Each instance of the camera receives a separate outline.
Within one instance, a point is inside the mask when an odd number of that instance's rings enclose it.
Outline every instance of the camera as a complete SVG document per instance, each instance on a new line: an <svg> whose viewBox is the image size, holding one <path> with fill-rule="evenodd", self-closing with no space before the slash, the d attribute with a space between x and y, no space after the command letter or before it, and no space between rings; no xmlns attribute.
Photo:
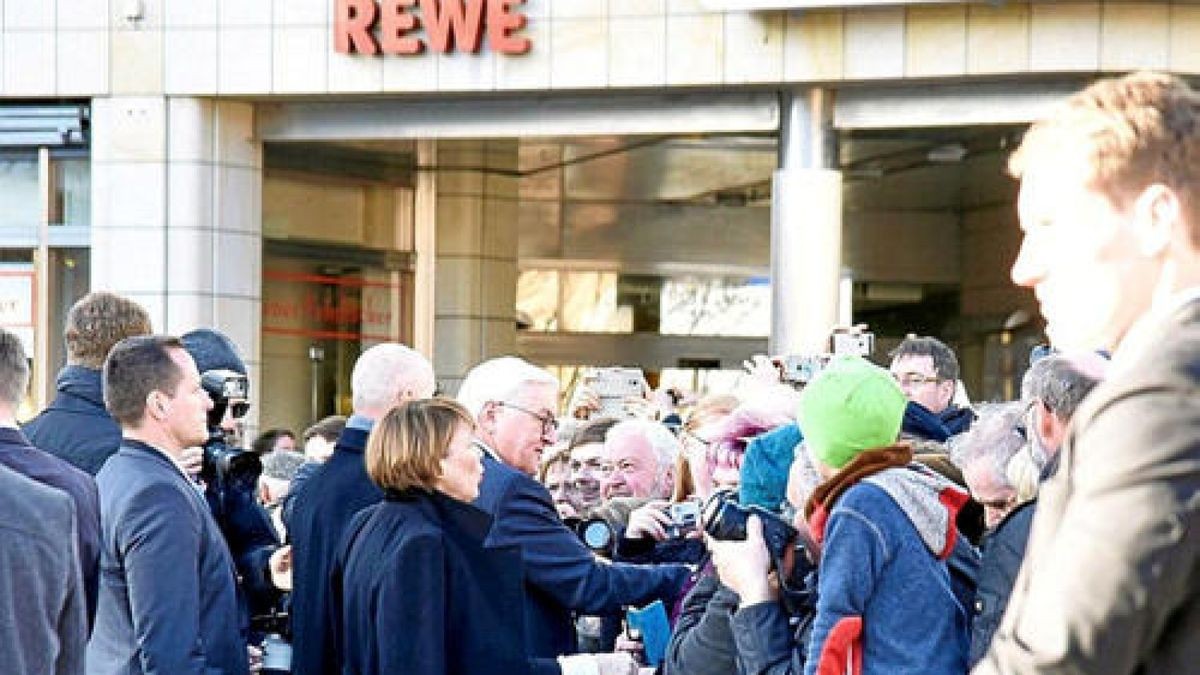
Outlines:
<svg viewBox="0 0 1200 675"><path fill-rule="evenodd" d="M751 515L757 516L762 524L763 537L774 569L780 581L783 602L790 612L796 614L813 602L811 585L807 579L816 568L796 529L780 516L759 506L743 506L737 503L736 494L731 491L719 491L713 495L705 505L702 518L703 530L712 538L719 541L744 541L747 537L747 523ZM784 561L789 550L793 553L791 568L786 567Z"/></svg>
<svg viewBox="0 0 1200 675"><path fill-rule="evenodd" d="M246 376L231 370L210 370L201 375L201 385L215 403L207 416L209 437L204 446L204 461L201 475L207 481L216 480L223 484L231 483L255 485L262 470L261 460L256 454L240 448L231 448L228 444L221 423L228 408L235 418L243 416L248 409L249 382Z"/></svg>
<svg viewBox="0 0 1200 675"><path fill-rule="evenodd" d="M781 378L784 382L797 385L805 385L813 380L837 356L855 356L868 357L874 351L875 336L861 325L851 328L837 328L831 333L827 352L818 354L800 354L784 356L776 362L781 372Z"/></svg>
<svg viewBox="0 0 1200 675"><path fill-rule="evenodd" d="M698 502L691 500L672 504L667 511L672 523L666 530L667 537L673 539L681 539L696 528L700 520L700 506Z"/></svg>
<svg viewBox="0 0 1200 675"><path fill-rule="evenodd" d="M611 559L615 550L616 542L616 535L615 530L609 522L602 518L594 517L586 519L570 518L564 519L563 523L574 532L587 549L598 555Z"/></svg>

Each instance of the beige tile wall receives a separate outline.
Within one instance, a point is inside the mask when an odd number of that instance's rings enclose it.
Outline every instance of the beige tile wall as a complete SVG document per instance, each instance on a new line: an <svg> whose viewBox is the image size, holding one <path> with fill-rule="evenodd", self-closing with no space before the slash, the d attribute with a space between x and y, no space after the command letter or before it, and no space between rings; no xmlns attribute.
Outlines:
<svg viewBox="0 0 1200 675"><path fill-rule="evenodd" d="M144 18L130 22L123 15L126 2L0 0L0 96L235 95L632 88L911 78L958 78L1032 72L1104 72L1161 67L1183 73L1200 73L1200 4L1188 1L1046 1L785 12L713 12L699 0L529 0L524 6L533 50L523 57L492 55L485 40L480 53L407 57L349 57L333 52L330 38L333 0L144 0Z"/></svg>

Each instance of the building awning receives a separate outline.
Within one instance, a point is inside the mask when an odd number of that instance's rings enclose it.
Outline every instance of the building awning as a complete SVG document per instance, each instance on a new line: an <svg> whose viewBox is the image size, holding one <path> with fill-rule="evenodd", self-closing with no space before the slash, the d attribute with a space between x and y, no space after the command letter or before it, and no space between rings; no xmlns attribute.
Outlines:
<svg viewBox="0 0 1200 675"><path fill-rule="evenodd" d="M862 7L912 5L959 4L968 4L971 0L702 0L702 4L711 10L727 11L750 10L855 8Z"/></svg>
<svg viewBox="0 0 1200 675"><path fill-rule="evenodd" d="M87 141L89 111L87 104L67 104L63 105L0 105L0 147L38 147L43 146L56 147L85 145Z"/></svg>

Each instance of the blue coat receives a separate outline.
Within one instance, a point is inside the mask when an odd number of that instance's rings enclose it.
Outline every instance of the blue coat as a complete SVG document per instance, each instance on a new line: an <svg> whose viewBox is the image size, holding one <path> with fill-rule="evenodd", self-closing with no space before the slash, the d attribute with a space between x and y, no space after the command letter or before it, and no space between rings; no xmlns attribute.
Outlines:
<svg viewBox="0 0 1200 675"><path fill-rule="evenodd" d="M331 579L338 660L344 674L365 675L474 675L484 673L519 675L531 672L531 661L525 654L524 623L521 618L524 594L520 550L516 547L488 548L483 545L492 520L475 508L437 492L409 491L388 494L384 501L359 512L349 526L333 567Z"/></svg>
<svg viewBox="0 0 1200 675"><path fill-rule="evenodd" d="M307 480L295 498L292 515L288 528L293 547L293 588L292 599L293 675L326 675L337 672L332 629L335 612L329 593L329 581L332 564L345 529L356 512L381 500L383 493L367 476L363 455L369 433L363 430L347 427L342 433L330 459Z"/></svg>
<svg viewBox="0 0 1200 675"><path fill-rule="evenodd" d="M248 673L246 646L240 620L233 560L202 495L169 458L147 444L127 439L96 477L101 500L102 570L97 619L86 657L90 675L133 675L141 673L171 675L235 675Z"/></svg>
<svg viewBox="0 0 1200 675"><path fill-rule="evenodd" d="M96 475L107 459L116 452L121 443L121 430L106 410L103 400L100 371L70 364L59 373L57 381L58 396L39 415L24 425L23 430L33 445L63 459L91 475Z"/></svg>
<svg viewBox="0 0 1200 675"><path fill-rule="evenodd" d="M77 549L81 567L89 626L94 618L97 597L100 545L100 507L97 487L92 477L62 460L38 449L29 444L22 432L16 429L0 427L0 463L37 482L63 491L71 498L75 512L77 539Z"/></svg>
<svg viewBox="0 0 1200 675"><path fill-rule="evenodd" d="M547 489L527 475L501 463L485 451L483 478L475 505L493 517L494 522L486 542L491 549L515 545L521 550L526 590L524 605L525 635L530 656L550 658L576 651L576 640L572 612L598 615L661 599L670 607L690 572L682 565L662 565L651 567L599 561L560 520Z"/></svg>

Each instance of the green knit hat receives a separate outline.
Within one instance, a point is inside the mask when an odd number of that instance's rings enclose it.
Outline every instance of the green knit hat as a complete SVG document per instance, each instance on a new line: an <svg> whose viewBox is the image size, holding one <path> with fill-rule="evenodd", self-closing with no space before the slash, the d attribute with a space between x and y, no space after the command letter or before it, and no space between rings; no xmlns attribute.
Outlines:
<svg viewBox="0 0 1200 675"><path fill-rule="evenodd" d="M896 441L900 430L907 401L905 395L888 372L857 356L836 357L823 371L807 385L801 394L797 419L808 447L818 461L839 470L864 451L891 445Z"/></svg>

